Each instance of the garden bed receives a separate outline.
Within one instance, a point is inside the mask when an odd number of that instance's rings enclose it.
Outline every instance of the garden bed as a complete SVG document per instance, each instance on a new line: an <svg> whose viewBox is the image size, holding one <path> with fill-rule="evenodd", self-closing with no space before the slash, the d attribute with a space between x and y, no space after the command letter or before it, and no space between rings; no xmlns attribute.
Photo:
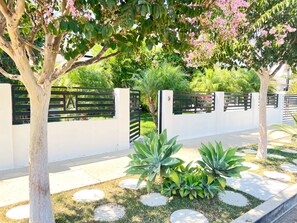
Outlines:
<svg viewBox="0 0 297 223"><path fill-rule="evenodd" d="M181 209L189 209L198 211L206 217L210 223L226 222L230 222L255 207L264 202L251 195L227 186L225 190L232 191L239 193L248 199L248 205L243 207L238 207L224 203L216 196L210 199L205 199L199 198L191 200L187 197L183 198L176 196L169 197L167 204L163 206L155 207L146 206L140 202L141 195L147 194L146 187L138 190L122 189L118 184L124 179L131 178L131 176L109 181L94 185L76 189L52 195L53 206L56 223L74 223L72 222L88 223L101 222L94 220L94 212L95 208L101 205L111 203L121 205L125 208L126 214L120 220L116 221L120 223L135 222L149 223L152 222L161 223L170 222L170 215L175 211ZM286 174L291 177L290 181L284 182L289 185L297 183L297 173L292 173L281 168L281 165L286 164L296 165L297 154L281 151L288 148L276 146L272 149L268 149L268 154L278 155L273 157L269 157L264 161L257 160L255 156L256 146L246 146L248 147L238 148L239 153L245 154L244 158L246 162L252 163L257 165L260 169L250 169L249 172L266 177L263 171L275 171ZM77 202L72 200L73 195L77 192L84 189L98 189L104 192L105 196L102 200L86 203ZM5 215L10 208L29 203L27 202L20 202L20 203L4 207L0 209L0 222L11 223L16 222L23 223L28 222L28 219L18 220L10 220ZM138 178L135 174L132 178ZM295 148L289 148L293 150Z"/></svg>

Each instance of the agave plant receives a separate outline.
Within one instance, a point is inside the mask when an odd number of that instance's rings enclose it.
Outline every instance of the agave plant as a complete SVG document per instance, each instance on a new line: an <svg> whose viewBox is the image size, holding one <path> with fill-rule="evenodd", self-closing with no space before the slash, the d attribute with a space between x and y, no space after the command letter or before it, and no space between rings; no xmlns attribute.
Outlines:
<svg viewBox="0 0 297 223"><path fill-rule="evenodd" d="M139 174L140 176L138 182L138 186L143 180L147 179L147 189L149 192L158 175L162 178L165 175L175 182L179 185L178 179L179 179L177 174L174 170L175 167L179 165L184 161L180 160L182 159L171 157L181 149L182 145L180 144L176 144L176 137L175 137L167 141L167 131L165 130L158 136L157 132L152 131L149 137L145 136L142 144L134 140L134 153L129 155L130 160L126 174Z"/></svg>
<svg viewBox="0 0 297 223"><path fill-rule="evenodd" d="M273 124L272 126L278 127L278 129L273 130L269 133L278 132L282 132L290 136L293 143L297 142L297 115L294 116L292 113L291 115L294 121L294 127L290 125L286 124Z"/></svg>
<svg viewBox="0 0 297 223"><path fill-rule="evenodd" d="M240 172L249 169L241 164L244 160L241 156L235 156L236 150L235 148L230 148L224 151L223 147L221 142L216 142L214 147L210 142L208 145L202 144L201 148L198 150L202 158L202 161L196 161L201 166L203 171L208 175L208 181L218 181L222 188L225 188L226 184L226 179L223 177L240 177Z"/></svg>

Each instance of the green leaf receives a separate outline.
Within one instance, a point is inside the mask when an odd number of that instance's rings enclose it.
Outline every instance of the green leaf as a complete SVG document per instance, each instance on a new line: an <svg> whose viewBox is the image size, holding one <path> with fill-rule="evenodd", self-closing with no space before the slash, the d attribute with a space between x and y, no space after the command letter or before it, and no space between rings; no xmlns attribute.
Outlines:
<svg viewBox="0 0 297 223"><path fill-rule="evenodd" d="M216 179L218 180L218 181L222 187L223 188L225 188L226 184L226 179L221 177Z"/></svg>
<svg viewBox="0 0 297 223"><path fill-rule="evenodd" d="M180 186L180 180L179 176L176 171L172 170L170 172L169 179L171 179L179 188Z"/></svg>

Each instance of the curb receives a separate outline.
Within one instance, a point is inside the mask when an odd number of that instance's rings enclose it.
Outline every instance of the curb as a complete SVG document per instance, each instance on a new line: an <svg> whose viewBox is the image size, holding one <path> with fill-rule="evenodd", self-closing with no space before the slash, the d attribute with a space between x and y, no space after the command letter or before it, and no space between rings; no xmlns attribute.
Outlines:
<svg viewBox="0 0 297 223"><path fill-rule="evenodd" d="M281 217L297 204L297 184L294 184L281 192L272 198L268 200L260 205L249 211L243 215L232 221L231 223L271 223L275 221L279 218Z"/></svg>

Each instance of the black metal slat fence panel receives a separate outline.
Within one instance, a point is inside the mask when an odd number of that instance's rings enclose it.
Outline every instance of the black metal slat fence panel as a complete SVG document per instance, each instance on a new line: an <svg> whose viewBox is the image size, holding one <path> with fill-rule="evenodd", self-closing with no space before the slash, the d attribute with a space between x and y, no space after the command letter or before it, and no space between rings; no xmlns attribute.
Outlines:
<svg viewBox="0 0 297 223"><path fill-rule="evenodd" d="M278 106L278 94L267 94L267 107L270 108L277 108Z"/></svg>
<svg viewBox="0 0 297 223"><path fill-rule="evenodd" d="M249 93L225 93L224 100L224 111L231 110L246 110L251 109L252 95Z"/></svg>
<svg viewBox="0 0 297 223"><path fill-rule="evenodd" d="M176 116L177 114L190 113L209 113L215 110L215 93L210 94L197 92L198 93L185 93L177 91L175 91L173 97L173 112Z"/></svg>
<svg viewBox="0 0 297 223"><path fill-rule="evenodd" d="M131 142L136 139L140 136L140 96L140 91L136 90L130 90L130 142Z"/></svg>
<svg viewBox="0 0 297 223"><path fill-rule="evenodd" d="M114 117L115 113L115 103L113 89L85 88L76 88L56 87L52 87L51 97L50 101L49 110L48 121L52 122L56 121L77 120L86 120L92 118L110 118ZM24 86L18 85L12 85L13 117L13 124L21 124L30 122L30 103L29 99L28 94Z"/></svg>
<svg viewBox="0 0 297 223"><path fill-rule="evenodd" d="M296 115L297 113L297 94L288 94L284 96L284 104L283 115L283 119L284 121L288 120L292 120L292 115Z"/></svg>

